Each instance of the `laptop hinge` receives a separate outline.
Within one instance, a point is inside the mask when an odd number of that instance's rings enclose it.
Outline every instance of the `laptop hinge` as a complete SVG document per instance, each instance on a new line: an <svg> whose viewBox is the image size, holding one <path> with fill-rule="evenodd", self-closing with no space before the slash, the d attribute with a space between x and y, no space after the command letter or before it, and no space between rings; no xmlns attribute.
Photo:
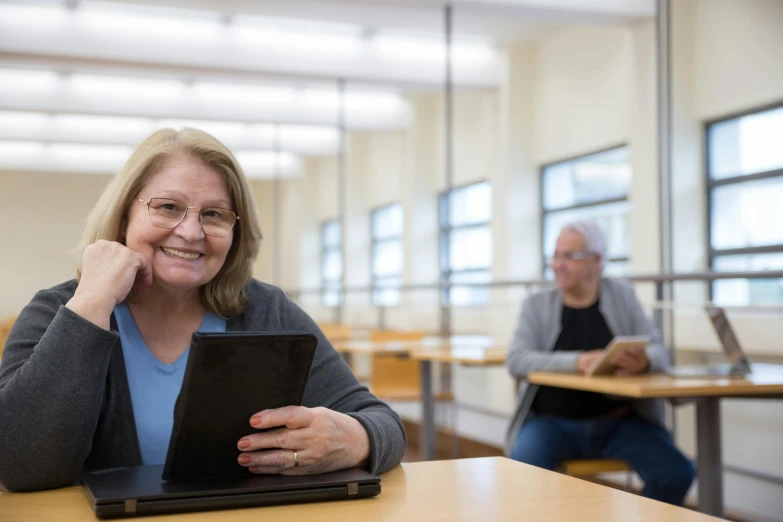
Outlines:
<svg viewBox="0 0 783 522"><path fill-rule="evenodd" d="M134 515L137 511L137 502L134 498L130 500L124 500L125 514L134 513Z"/></svg>
<svg viewBox="0 0 783 522"><path fill-rule="evenodd" d="M358 495L359 490L358 485L358 483L350 483L347 485L348 489L348 495Z"/></svg>

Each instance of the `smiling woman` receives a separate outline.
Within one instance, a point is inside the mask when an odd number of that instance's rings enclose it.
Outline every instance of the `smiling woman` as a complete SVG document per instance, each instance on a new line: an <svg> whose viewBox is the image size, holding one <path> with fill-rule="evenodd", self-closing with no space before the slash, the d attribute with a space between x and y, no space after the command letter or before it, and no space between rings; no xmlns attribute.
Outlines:
<svg viewBox="0 0 783 522"><path fill-rule="evenodd" d="M88 219L80 247L81 257L76 279L38 293L20 315L7 341L0 368L0 426L11 427L0 439L0 483L17 492L72 485L83 470L163 463L172 428L173 414L194 332L249 331L306 331L318 337L318 346L302 406L259 412L248 421L248 436L237 442L237 463L256 473L306 474L363 466L378 474L399 463L405 450L405 436L399 416L361 386L309 316L288 299L280 289L252 280L252 268L262 237L252 195L244 175L232 153L216 139L202 131L162 129L142 142L102 195ZM275 428L265 440L249 433L258 427Z"/></svg>

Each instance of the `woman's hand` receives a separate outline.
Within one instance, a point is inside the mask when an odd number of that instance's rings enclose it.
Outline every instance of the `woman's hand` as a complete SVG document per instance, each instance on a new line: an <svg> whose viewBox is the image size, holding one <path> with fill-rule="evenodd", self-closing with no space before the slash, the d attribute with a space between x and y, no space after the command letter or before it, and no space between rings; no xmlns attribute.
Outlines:
<svg viewBox="0 0 783 522"><path fill-rule="evenodd" d="M125 299L133 287L148 288L152 283L152 270L150 261L142 255L117 242L100 240L86 248L83 254L81 276L79 284L73 297L66 305L71 310L101 327L109 329L110 316L114 307Z"/></svg>
<svg viewBox="0 0 783 522"><path fill-rule="evenodd" d="M238 448L243 452L238 459L239 464L248 468L252 473L295 475L315 474L338 470L362 465L370 456L369 438L363 426L353 417L321 407L311 408L293 406L258 412L250 420L250 426L260 429L277 428L266 432L250 434L239 441Z"/></svg>

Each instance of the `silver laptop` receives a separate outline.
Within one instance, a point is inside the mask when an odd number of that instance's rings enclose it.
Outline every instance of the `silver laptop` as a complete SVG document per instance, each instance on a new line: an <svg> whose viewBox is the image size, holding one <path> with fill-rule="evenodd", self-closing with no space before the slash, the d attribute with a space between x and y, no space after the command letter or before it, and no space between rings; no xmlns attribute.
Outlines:
<svg viewBox="0 0 783 522"><path fill-rule="evenodd" d="M725 377L734 376L741 377L751 373L751 366L741 347L737 337L722 307L710 306L705 309L715 330L728 362L723 364L704 366L686 366L670 368L666 373L673 377Z"/></svg>

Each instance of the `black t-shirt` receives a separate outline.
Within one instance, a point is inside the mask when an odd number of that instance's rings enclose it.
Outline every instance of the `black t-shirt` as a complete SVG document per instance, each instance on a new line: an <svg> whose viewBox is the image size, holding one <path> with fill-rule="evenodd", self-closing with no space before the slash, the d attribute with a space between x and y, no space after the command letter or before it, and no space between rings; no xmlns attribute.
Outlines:
<svg viewBox="0 0 783 522"><path fill-rule="evenodd" d="M609 399L605 394L545 386L541 386L537 393L531 408L533 413L550 415L569 418L594 418L608 414L626 403ZM614 336L599 309L599 299L593 304L586 308L579 309L563 306L561 320L561 332L552 351L585 351L604 348L610 343Z"/></svg>

